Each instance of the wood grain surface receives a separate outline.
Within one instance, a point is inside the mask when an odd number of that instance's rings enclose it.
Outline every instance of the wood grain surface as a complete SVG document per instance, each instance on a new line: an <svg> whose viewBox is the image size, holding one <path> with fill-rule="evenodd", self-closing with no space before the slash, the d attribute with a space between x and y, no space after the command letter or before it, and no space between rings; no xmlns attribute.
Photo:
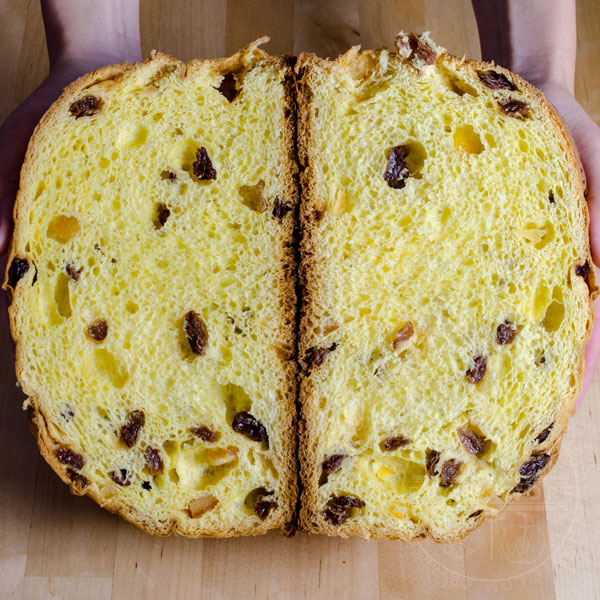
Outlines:
<svg viewBox="0 0 600 600"><path fill-rule="evenodd" d="M39 455L21 409L23 397L16 386L9 336L4 318L0 324L0 598L135 599L309 598L314 599L511 599L600 599L600 469L597 458L600 423L600 378L597 374L584 402L570 424L558 464L532 497L515 502L498 521L487 522L462 542L440 546L428 540L411 544L316 537L300 534L290 540L273 533L261 538L214 540L161 539L142 533L84 498L73 497ZM307 50L333 57L353 44L374 47L390 45L397 30L431 30L435 39L454 53L479 58L479 42L470 0L142 0L142 35L145 55L154 47L182 59L223 56L265 33L272 38L266 49L272 53L296 53ZM48 63L38 0L0 0L0 122L29 94L47 73ZM600 8L598 0L578 0L578 47L577 98L600 124Z"/></svg>

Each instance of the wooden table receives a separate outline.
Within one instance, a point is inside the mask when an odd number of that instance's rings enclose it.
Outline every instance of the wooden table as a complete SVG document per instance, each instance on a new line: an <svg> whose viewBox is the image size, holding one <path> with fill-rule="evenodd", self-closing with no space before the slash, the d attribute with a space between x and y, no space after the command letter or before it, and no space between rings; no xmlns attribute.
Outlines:
<svg viewBox="0 0 600 600"><path fill-rule="evenodd" d="M274 533L265 537L216 540L159 539L143 533L84 498L73 497L40 457L21 410L22 395L16 387L6 325L0 327L1 398L0 403L0 598L171 599L269 598L358 599L567 598L600 599L600 469L597 458L600 423L600 378L598 374L580 410L572 419L559 462L533 496L514 503L499 520L486 523L462 542L439 546L429 540L410 544L316 537L300 534L290 540ZM479 57L478 38L470 0L196 0L142 0L142 36L145 55L154 47L183 59L226 55L265 33L271 36L270 53L293 53L308 50L330 57L356 43L368 47L389 45L398 29L432 31L435 39L455 54ZM0 121L42 80L48 70L39 0L0 0ZM600 13L597 0L578 0L579 53L577 94L580 101L600 124Z"/></svg>

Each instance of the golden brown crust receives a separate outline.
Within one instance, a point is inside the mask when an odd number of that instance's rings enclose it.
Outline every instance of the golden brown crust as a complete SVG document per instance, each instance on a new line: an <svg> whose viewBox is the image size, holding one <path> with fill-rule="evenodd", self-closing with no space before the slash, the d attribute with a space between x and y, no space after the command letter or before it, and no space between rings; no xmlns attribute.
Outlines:
<svg viewBox="0 0 600 600"><path fill-rule="evenodd" d="M311 138L311 107L314 70L326 69L334 62L321 59L312 54L306 53L300 55L296 64L298 113L298 146L301 169L302 199L300 214L301 238L301 259L299 279L302 290L302 307L298 341L299 359L317 341L311 324L319 319L314 308L325 282L312 257L318 251L317 222L313 217L314 211L321 209L315 191L312 151L314 147ZM485 513L451 536L436 536L427 525L412 537L401 536L395 529L382 527L376 529L362 524L359 519L349 519L341 527L329 524L323 519L317 499L318 480L316 467L318 460L316 450L317 410L318 402L315 375L301 377L299 393L301 415L299 427L300 437L299 448L300 476L303 487L299 526L309 532L332 536L357 535L366 538L411 540L428 536L439 542L455 541L462 538L486 519L498 517L502 510L495 515ZM564 141L565 154L570 157L569 167L577 189L578 203L582 223L580 244L585 250L582 260L591 260L588 235L589 215L584 193L585 189L583 170L573 138L557 112L541 91L517 75L495 64L454 57L443 51L444 60L464 66L476 77L475 70L495 69L514 81L524 94L546 110L548 118L559 138ZM541 447L534 448L536 452L548 452L551 458L539 479L546 475L556 462L560 445L583 382L584 356L584 342L575 371L579 384L576 393L565 399L556 419L550 436ZM589 309L585 342L591 335L593 316L593 300L598 293L595 282L590 279L590 292L581 280L589 299ZM346 64L357 55L357 49L352 49L336 60ZM507 496L504 507L521 494L514 493ZM361 54L374 55L381 51L367 51Z"/></svg>
<svg viewBox="0 0 600 600"><path fill-rule="evenodd" d="M39 145L40 133L55 120L83 90L103 81L119 77L134 70L155 70L163 65L175 68L185 78L187 71L208 62L213 70L221 71L246 69L259 62L277 68L285 77L285 101L281 109L285 119L282 150L285 154L285 170L283 177L284 199L293 209L281 219L278 254L280 269L277 284L281 308L279 328L284 345L290 349L290 356L280 361L286 384L281 394L282 467L280 473L282 479L279 518L257 523L253 521L247 528L233 528L217 531L190 532L183 521L175 520L165 524L158 522L155 518L117 500L105 498L90 485L82 489L77 483L70 480L67 469L57 459L53 451L57 443L52 437L47 417L41 409L44 391L22 381L23 367L26 351L16 334L16 320L20 312L26 309L18 288L33 279L35 269L30 269L15 291L13 302L9 309L11 329L16 349L16 375L29 399L24 405L29 411L39 448L46 461L75 494L91 496L101 507L118 514L137 527L152 534L164 536L173 533L193 537L230 537L240 535L260 535L276 527L289 534L293 529L297 493L296 440L294 433L296 420L296 365L294 361L296 296L295 291L295 257L293 249L294 222L293 215L298 202L298 192L296 180L297 167L294 148L295 128L295 116L293 90L294 73L291 64L282 57L272 57L256 47L269 38L262 38L230 57L208 61L194 60L187 65L167 55L153 51L148 59L142 63L113 65L102 68L84 75L69 85L41 119L32 136L21 172L21 182L14 209L15 230L9 253L8 266L27 241L20 235L24 197L22 190L31 186L33 181L32 164ZM3 287L8 288L8 268Z"/></svg>

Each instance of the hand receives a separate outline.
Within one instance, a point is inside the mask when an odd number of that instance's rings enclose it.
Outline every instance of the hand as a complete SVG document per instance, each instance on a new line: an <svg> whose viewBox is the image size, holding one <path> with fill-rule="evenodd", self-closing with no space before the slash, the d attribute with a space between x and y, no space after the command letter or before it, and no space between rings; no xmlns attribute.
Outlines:
<svg viewBox="0 0 600 600"><path fill-rule="evenodd" d="M38 88L18 107L10 114L0 129L0 255L8 250L12 227L12 211L18 187L21 167L30 137L37 123L51 104L61 93L64 87L83 74L106 65L141 59L139 27L139 0L115 0L96 2L82 2L78 0L41 0L41 4L51 68L48 76Z"/></svg>
<svg viewBox="0 0 600 600"><path fill-rule="evenodd" d="M2 159L0 163L0 254L4 254L8 249L12 227L12 210L18 188L21 167L30 137L36 125L44 113L61 93L63 88L81 75L101 65L94 61L67 61L54 66L42 84L19 106L10 114L0 128L0 155Z"/></svg>
<svg viewBox="0 0 600 600"><path fill-rule="evenodd" d="M596 265L600 263L600 129L567 89L558 83L537 83L539 87L556 108L569 128L574 139L586 174L588 190L587 198L590 217L590 240L593 260ZM595 310L596 318L591 337L586 347L585 360L586 364L584 381L582 391L577 401L578 407L589 386L600 354L600 299L595 301ZM594 267L596 274L596 279L600 284L600 271Z"/></svg>

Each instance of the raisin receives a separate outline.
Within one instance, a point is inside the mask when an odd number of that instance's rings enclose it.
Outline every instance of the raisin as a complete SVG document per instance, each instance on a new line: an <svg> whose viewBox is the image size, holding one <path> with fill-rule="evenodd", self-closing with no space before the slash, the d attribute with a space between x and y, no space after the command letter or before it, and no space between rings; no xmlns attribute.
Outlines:
<svg viewBox="0 0 600 600"><path fill-rule="evenodd" d="M89 483L88 479L84 476L70 468L67 469L67 474L69 478L74 484L81 489L85 489Z"/></svg>
<svg viewBox="0 0 600 600"><path fill-rule="evenodd" d="M390 153L384 174L384 179L392 189L402 189L405 185L405 181L409 176L409 172L406 160L408 153L408 146L394 146Z"/></svg>
<svg viewBox="0 0 600 600"><path fill-rule="evenodd" d="M476 384L482 380L485 374L486 370L486 364L487 360L486 356L478 355L473 358L474 363L474 367L466 371L466 376L467 380L471 383Z"/></svg>
<svg viewBox="0 0 600 600"><path fill-rule="evenodd" d="M465 427L458 427L457 433L461 443L467 451L472 454L479 455L484 452L484 446L485 438L477 434L471 430Z"/></svg>
<svg viewBox="0 0 600 600"><path fill-rule="evenodd" d="M271 510L277 507L277 502L273 500L266 500L263 498L273 495L274 491L268 491L264 488L258 488L256 498L254 505L254 510L258 517L262 520L267 518Z"/></svg>
<svg viewBox="0 0 600 600"><path fill-rule="evenodd" d="M185 316L184 329L192 352L198 355L204 355L206 350L206 346L208 342L208 331L201 317L194 311L189 311Z"/></svg>
<svg viewBox="0 0 600 600"><path fill-rule="evenodd" d="M322 210L314 209L312 213L312 216L314 221L319 222L323 217L323 212Z"/></svg>
<svg viewBox="0 0 600 600"><path fill-rule="evenodd" d="M519 472L522 476L530 478L533 477L537 477L539 471L540 471L546 466L550 459L550 455L543 453L541 454L535 454L530 457L526 462L521 465Z"/></svg>
<svg viewBox="0 0 600 600"><path fill-rule="evenodd" d="M516 99L505 99L497 101L501 110L505 115L517 118L527 118L529 115L529 111L527 103Z"/></svg>
<svg viewBox="0 0 600 600"><path fill-rule="evenodd" d="M152 487L149 481L143 481L141 485L141 486L144 490L149 491L153 488Z"/></svg>
<svg viewBox="0 0 600 600"><path fill-rule="evenodd" d="M26 259L18 258L14 258L9 269L8 274L8 284L11 288L15 289L18 282L29 270L29 264Z"/></svg>
<svg viewBox="0 0 600 600"><path fill-rule="evenodd" d="M207 442L212 442L218 440L218 432L215 431L204 425L193 427L190 430L193 435Z"/></svg>
<svg viewBox="0 0 600 600"><path fill-rule="evenodd" d="M496 340L498 344L502 345L511 344L518 332L518 330L510 321L506 320L502 324L498 325L496 333Z"/></svg>
<svg viewBox="0 0 600 600"><path fill-rule="evenodd" d="M540 444L544 442L549 436L553 428L554 424L555 423L551 423L550 425L539 434L537 435L535 439L538 444Z"/></svg>
<svg viewBox="0 0 600 600"><path fill-rule="evenodd" d="M338 471L341 469L341 465L346 456L342 454L334 454L322 463L322 472L319 481L319 487L327 483L329 475Z"/></svg>
<svg viewBox="0 0 600 600"><path fill-rule="evenodd" d="M437 467L439 461L440 453L435 450L427 449L426 454L426 471L429 476L434 476L438 474Z"/></svg>
<svg viewBox="0 0 600 600"><path fill-rule="evenodd" d="M140 410L136 410L129 413L127 422L121 427L120 434L122 440L128 448L132 448L135 444L137 440L139 432L145 423L145 415L143 411Z"/></svg>
<svg viewBox="0 0 600 600"><path fill-rule="evenodd" d="M196 159L192 166L194 175L201 180L217 180L217 174L212 164L211 160L205 147L201 147L197 150Z"/></svg>
<svg viewBox="0 0 600 600"><path fill-rule="evenodd" d="M545 364L546 360L546 358L544 354L542 353L536 357L535 362L536 365L540 365Z"/></svg>
<svg viewBox="0 0 600 600"><path fill-rule="evenodd" d="M99 112L103 106L103 100L92 95L88 95L74 102L70 106L70 112L77 119L84 116L91 116Z"/></svg>
<svg viewBox="0 0 600 600"><path fill-rule="evenodd" d="M504 89L512 91L518 91L518 88L502 73L491 71L477 71L477 74L482 83L487 87L491 89Z"/></svg>
<svg viewBox="0 0 600 600"><path fill-rule="evenodd" d="M241 411L234 416L232 424L232 428L237 432L244 435L250 439L257 442L268 442L269 440L266 429L254 416L247 412Z"/></svg>
<svg viewBox="0 0 600 600"><path fill-rule="evenodd" d="M583 278L589 289L590 287L589 276L591 269L590 264L588 260L582 265L576 265L575 270L576 275Z"/></svg>
<svg viewBox="0 0 600 600"><path fill-rule="evenodd" d="M69 407L65 407L65 408L61 414L61 415L64 419L66 422L70 422L73 418L74 414L71 408Z"/></svg>
<svg viewBox="0 0 600 600"><path fill-rule="evenodd" d="M548 199L549 203L554 204L555 204L555 199L554 194L552 190L550 190L548 194Z"/></svg>
<svg viewBox="0 0 600 600"><path fill-rule="evenodd" d="M94 340L99 342L104 340L106 338L108 331L108 326L106 320L101 319L96 321L88 326L88 333L90 337Z"/></svg>
<svg viewBox="0 0 600 600"><path fill-rule="evenodd" d="M85 465L85 461L83 456L65 447L61 447L56 449L54 453L59 462L79 470Z"/></svg>
<svg viewBox="0 0 600 600"><path fill-rule="evenodd" d="M82 267L78 270L73 266L71 264L67 263L65 267L65 270L68 276L74 281L78 281L80 277L81 271L82 273Z"/></svg>
<svg viewBox="0 0 600 600"><path fill-rule="evenodd" d="M160 174L161 179L166 180L167 180L171 183L174 183L177 179L177 175L173 171L167 170L163 170Z"/></svg>
<svg viewBox="0 0 600 600"><path fill-rule="evenodd" d="M234 72L230 72L225 74L217 90L231 103L237 96L239 92L236 88L236 78Z"/></svg>
<svg viewBox="0 0 600 600"><path fill-rule="evenodd" d="M156 212L154 220L153 218L153 223L156 229L162 228L165 224L171 213L168 207L163 203L158 203L156 207Z"/></svg>
<svg viewBox="0 0 600 600"><path fill-rule="evenodd" d="M455 482L456 478L460 471L462 467L463 463L454 459L449 459L442 464L440 478L440 487L448 487L452 486Z"/></svg>
<svg viewBox="0 0 600 600"><path fill-rule="evenodd" d="M333 497L329 500L323 513L324 519L335 525L342 525L352 514L352 508L365 508L365 502L358 498L350 496L336 496L338 497Z"/></svg>
<svg viewBox="0 0 600 600"><path fill-rule="evenodd" d="M408 445L412 440L401 435L394 437L389 437L383 440L380 445L381 449L385 451L392 451L404 446Z"/></svg>
<svg viewBox="0 0 600 600"><path fill-rule="evenodd" d="M414 332L414 325L409 321L404 324L402 328L397 331L396 332L393 337L392 346L394 350L398 350L402 343L408 340L413 336Z"/></svg>
<svg viewBox="0 0 600 600"><path fill-rule="evenodd" d="M437 58L437 54L433 48L419 40L416 34L411 33L407 36L397 36L396 43L399 50L403 47L411 52L405 60L411 61L415 59L421 60L425 64L433 64Z"/></svg>
<svg viewBox="0 0 600 600"><path fill-rule="evenodd" d="M518 484L510 491L513 493L523 493L532 487L537 480L537 478L529 479L524 479L522 478Z"/></svg>
<svg viewBox="0 0 600 600"><path fill-rule="evenodd" d="M274 207L272 213L274 217L279 219L283 219L288 212L291 211L291 207L286 203L280 199L276 198L274 203Z"/></svg>
<svg viewBox="0 0 600 600"><path fill-rule="evenodd" d="M338 343L333 343L330 347L326 348L312 347L307 350L304 359L308 369L309 368L322 365L327 355L338 347Z"/></svg>
<svg viewBox="0 0 600 600"><path fill-rule="evenodd" d="M479 509L468 515L468 518L475 518L479 516L483 513L483 509Z"/></svg>
<svg viewBox="0 0 600 600"><path fill-rule="evenodd" d="M112 478L114 482L121 486L129 486L131 483L127 469L122 468L117 471L113 471L109 472L110 477Z"/></svg>
<svg viewBox="0 0 600 600"><path fill-rule="evenodd" d="M155 475L163 471L163 461L160 454L159 450L149 446L144 450L144 455L146 463L148 470L151 475Z"/></svg>

